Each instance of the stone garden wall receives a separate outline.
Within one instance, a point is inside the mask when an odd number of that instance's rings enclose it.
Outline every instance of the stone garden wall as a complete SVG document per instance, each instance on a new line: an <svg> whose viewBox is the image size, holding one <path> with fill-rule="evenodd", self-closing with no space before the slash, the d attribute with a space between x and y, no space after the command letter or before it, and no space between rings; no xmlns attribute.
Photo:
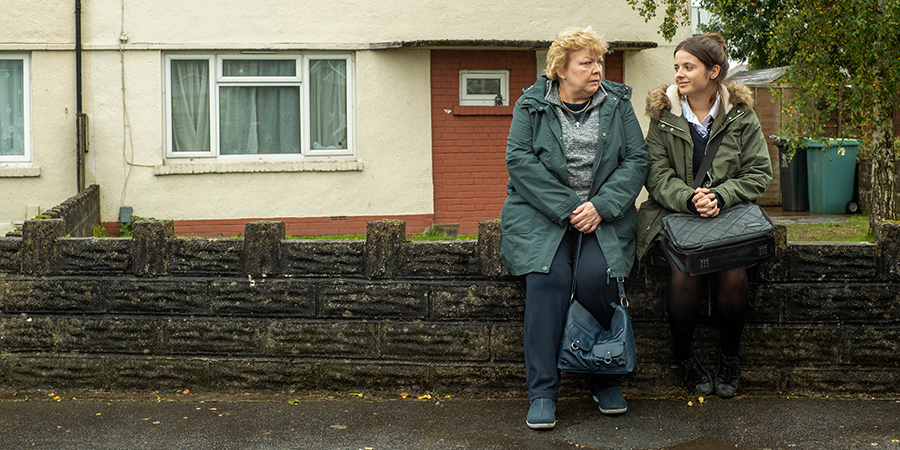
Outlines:
<svg viewBox="0 0 900 450"><path fill-rule="evenodd" d="M41 213L42 216L54 219L61 219L65 221L66 235L72 237L93 237L93 227L100 224L100 185L91 185L83 191L68 199L62 203ZM6 234L12 237L21 236L22 230L18 229Z"/></svg>
<svg viewBox="0 0 900 450"><path fill-rule="evenodd" d="M500 258L498 221L480 223L478 241L407 241L404 221L371 221L365 241L286 240L283 222L248 222L243 238L184 238L174 236L172 221L140 221L133 224L133 238L70 238L64 219L27 220L21 237L0 237L0 390L52 389L122 391L158 391L187 388L195 392L283 392L306 389L465 392L524 391L522 344L523 280L509 276ZM882 224L875 244L787 244L784 227L778 227L778 259L751 270L751 310L744 337L742 391L750 393L900 393L900 224ZM668 275L659 268L637 269L627 283L639 354L639 373L625 381L626 394L659 395L678 385L663 301ZM707 301L698 335L698 357L714 371L717 333ZM564 375L565 389L579 383L577 376Z"/></svg>

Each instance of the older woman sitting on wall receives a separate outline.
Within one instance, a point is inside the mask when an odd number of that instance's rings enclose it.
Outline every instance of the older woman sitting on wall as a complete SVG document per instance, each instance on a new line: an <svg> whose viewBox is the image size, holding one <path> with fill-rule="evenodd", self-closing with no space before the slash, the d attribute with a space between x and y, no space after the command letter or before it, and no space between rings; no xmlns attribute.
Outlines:
<svg viewBox="0 0 900 450"><path fill-rule="evenodd" d="M546 429L555 427L555 406L559 387L558 352L572 285L573 265L579 234L583 234L576 296L604 327L608 328L613 310L609 302L618 300L616 280L629 274L634 258L634 240L637 215L634 205L647 173L648 159L642 132L630 102L632 91L630 87L602 79L602 65L607 46L592 29L571 28L560 32L548 51L546 75L539 78L516 102L507 146L506 161L509 178L501 222L501 249L506 263L513 275L524 275L526 284L525 331L526 380L530 404L525 423L531 428ZM622 414L628 409L620 389L621 377L586 376L586 383L603 414Z"/></svg>

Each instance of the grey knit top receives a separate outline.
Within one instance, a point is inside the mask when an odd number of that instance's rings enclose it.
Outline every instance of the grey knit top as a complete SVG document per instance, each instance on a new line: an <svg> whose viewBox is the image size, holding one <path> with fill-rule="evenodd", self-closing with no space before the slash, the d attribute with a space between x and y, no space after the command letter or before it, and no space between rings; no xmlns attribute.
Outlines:
<svg viewBox="0 0 900 450"><path fill-rule="evenodd" d="M587 201L592 180L592 169L596 159L599 155L596 150L599 138L599 115L595 113L597 108L601 105L607 95L602 86L593 96L588 107L577 120L573 114L563 106L559 94L557 82L551 82L552 84L545 98L552 106L560 120L563 133L563 141L567 164L567 170L569 181L569 185L583 201Z"/></svg>

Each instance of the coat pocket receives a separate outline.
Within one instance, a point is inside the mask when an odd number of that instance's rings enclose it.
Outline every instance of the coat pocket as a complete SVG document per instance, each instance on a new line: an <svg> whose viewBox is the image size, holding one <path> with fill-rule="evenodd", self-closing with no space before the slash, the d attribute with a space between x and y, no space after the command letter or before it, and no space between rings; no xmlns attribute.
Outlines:
<svg viewBox="0 0 900 450"><path fill-rule="evenodd" d="M519 203L515 201L510 197L505 203L501 212L501 233L505 235L530 233L534 226L534 222L537 211L526 203Z"/></svg>

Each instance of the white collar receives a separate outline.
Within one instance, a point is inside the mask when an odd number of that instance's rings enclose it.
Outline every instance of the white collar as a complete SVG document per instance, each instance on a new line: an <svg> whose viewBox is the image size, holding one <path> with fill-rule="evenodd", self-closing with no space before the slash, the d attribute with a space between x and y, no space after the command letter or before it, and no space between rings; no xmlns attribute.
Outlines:
<svg viewBox="0 0 900 450"><path fill-rule="evenodd" d="M696 128L700 135L705 137L708 132L710 125L716 116L717 114L720 102L720 96L716 94L716 99L707 116L701 121L692 110L687 100L683 99L680 100L681 106L685 119Z"/></svg>

